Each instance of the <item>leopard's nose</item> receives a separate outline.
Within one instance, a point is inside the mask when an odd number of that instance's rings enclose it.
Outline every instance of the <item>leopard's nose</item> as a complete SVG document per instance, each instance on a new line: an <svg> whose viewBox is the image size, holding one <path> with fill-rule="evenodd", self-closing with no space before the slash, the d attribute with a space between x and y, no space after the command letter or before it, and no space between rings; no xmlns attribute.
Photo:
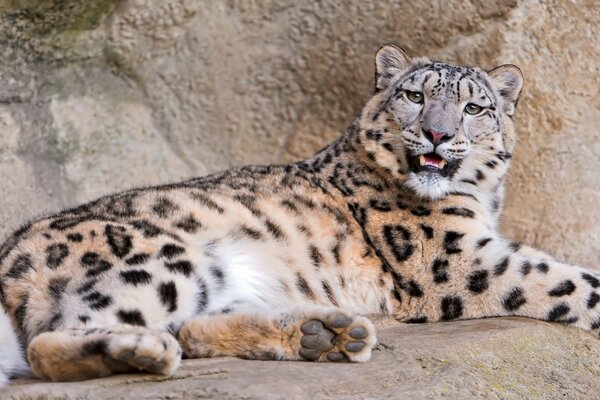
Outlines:
<svg viewBox="0 0 600 400"><path fill-rule="evenodd" d="M446 132L439 132L432 129L427 129L423 128L422 130L425 137L435 146L437 146L450 140L453 136Z"/></svg>

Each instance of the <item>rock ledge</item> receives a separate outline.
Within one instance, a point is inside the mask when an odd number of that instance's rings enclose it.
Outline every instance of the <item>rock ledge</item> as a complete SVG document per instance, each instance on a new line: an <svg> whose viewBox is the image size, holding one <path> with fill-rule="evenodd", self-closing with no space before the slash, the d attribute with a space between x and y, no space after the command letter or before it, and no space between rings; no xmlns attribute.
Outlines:
<svg viewBox="0 0 600 400"><path fill-rule="evenodd" d="M8 400L43 399L184 399L195 398L242 399L364 399L398 398L413 399L462 398L540 399L561 398L593 399L600 391L600 341L586 332L553 324L521 318L494 318L490 319L419 325L400 325L390 320L378 320L380 342L369 364L315 364L300 362L268 362L222 358L185 361L175 376L168 378L146 375L125 375L74 383L48 383L35 380L20 380L0 391L0 398Z"/></svg>

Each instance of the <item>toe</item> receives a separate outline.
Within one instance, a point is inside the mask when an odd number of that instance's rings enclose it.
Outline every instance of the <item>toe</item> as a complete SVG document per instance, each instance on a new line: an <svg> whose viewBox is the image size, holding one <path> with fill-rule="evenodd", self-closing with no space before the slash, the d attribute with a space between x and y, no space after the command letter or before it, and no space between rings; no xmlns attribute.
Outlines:
<svg viewBox="0 0 600 400"><path fill-rule="evenodd" d="M363 339L367 337L369 333L368 334L368 330L365 327L361 326L357 326L352 328L349 332L349 336L354 339Z"/></svg>
<svg viewBox="0 0 600 400"><path fill-rule="evenodd" d="M321 353L321 352L315 349L310 349L302 348L299 350L299 354L303 359L311 361L317 360Z"/></svg>
<svg viewBox="0 0 600 400"><path fill-rule="evenodd" d="M336 313L331 316L330 316L328 325L332 327L333 328L344 328L348 326L352 323L352 318L351 318L344 314L340 313Z"/></svg>
<svg viewBox="0 0 600 400"><path fill-rule="evenodd" d="M301 331L305 334L316 334L323 330L324 329L323 325L320 321L316 320L310 320L302 325L301 327Z"/></svg>
<svg viewBox="0 0 600 400"><path fill-rule="evenodd" d="M328 356L326 357L328 361L335 362L343 361L346 357L345 357L344 353L338 352L332 352L326 355Z"/></svg>
<svg viewBox="0 0 600 400"><path fill-rule="evenodd" d="M350 352L355 352L353 353L359 352L365 347L366 343L361 341L357 341L355 342L351 342L345 345L345 349Z"/></svg>
<svg viewBox="0 0 600 400"><path fill-rule="evenodd" d="M134 363L138 366L142 368L145 368L153 364L156 360L153 358L145 356L142 356L135 358Z"/></svg>
<svg viewBox="0 0 600 400"><path fill-rule="evenodd" d="M118 352L117 359L127 362L131 361L134 357L134 351L132 350L126 350L119 353Z"/></svg>

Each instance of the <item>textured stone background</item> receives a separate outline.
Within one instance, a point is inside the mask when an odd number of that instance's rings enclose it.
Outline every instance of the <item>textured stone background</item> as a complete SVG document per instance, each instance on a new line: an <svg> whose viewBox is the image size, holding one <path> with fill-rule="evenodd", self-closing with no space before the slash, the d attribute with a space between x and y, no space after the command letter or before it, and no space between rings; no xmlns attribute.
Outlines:
<svg viewBox="0 0 600 400"><path fill-rule="evenodd" d="M527 81L517 117L520 139L509 187L509 198L503 226L507 234L573 262L600 268L596 255L600 253L600 95L600 61L599 8L593 1L481 0L384 1L212 0L128 0L118 1L0 0L0 206L1 235L26 218L132 186L178 180L242 164L284 162L307 156L341 133L372 92L372 56L381 43L394 40L412 53L452 62L490 67L510 61L523 68Z"/></svg>

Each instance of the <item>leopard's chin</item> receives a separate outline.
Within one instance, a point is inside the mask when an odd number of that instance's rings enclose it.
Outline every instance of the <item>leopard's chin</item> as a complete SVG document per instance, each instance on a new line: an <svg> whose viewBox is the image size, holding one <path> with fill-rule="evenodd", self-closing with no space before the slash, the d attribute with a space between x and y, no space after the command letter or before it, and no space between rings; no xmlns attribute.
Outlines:
<svg viewBox="0 0 600 400"><path fill-rule="evenodd" d="M404 182L404 186L417 195L418 197L435 201L446 197L450 191L451 185L451 181L449 177L445 177L440 173L436 171L430 171L425 170L418 172L410 172Z"/></svg>

